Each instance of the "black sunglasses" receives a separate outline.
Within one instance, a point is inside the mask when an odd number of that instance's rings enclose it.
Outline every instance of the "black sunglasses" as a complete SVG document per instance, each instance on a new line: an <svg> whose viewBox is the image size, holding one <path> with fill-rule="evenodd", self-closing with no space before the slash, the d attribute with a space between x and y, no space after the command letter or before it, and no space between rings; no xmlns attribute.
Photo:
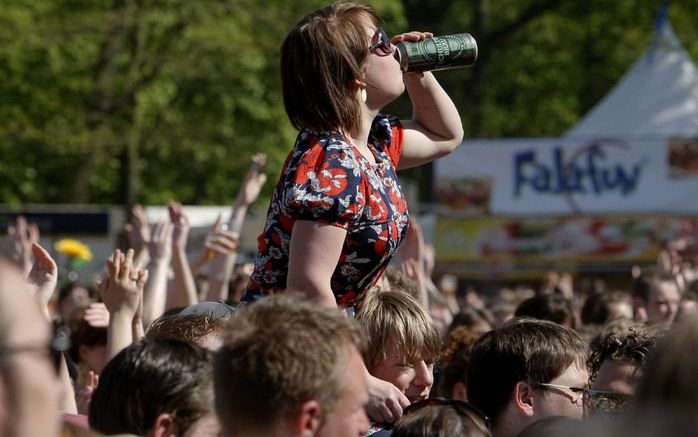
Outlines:
<svg viewBox="0 0 698 437"><path fill-rule="evenodd" d="M379 56L387 56L392 55L393 49L390 38L383 28L378 28L372 38L371 43L369 47L369 51Z"/></svg>
<svg viewBox="0 0 698 437"><path fill-rule="evenodd" d="M56 374L60 373L61 364L63 357L63 353L69 349L70 345L70 339L66 329L59 329L51 341L47 344L32 344L12 346L0 345L0 357L19 353L32 352L38 352L47 351L50 357L51 362Z"/></svg>
<svg viewBox="0 0 698 437"><path fill-rule="evenodd" d="M426 407L433 406L447 406L452 407L459 413L466 416L472 414L482 420L487 429L490 429L491 425L490 418L477 408L468 402L461 400L436 397L418 401L407 406L403 411L403 416L405 416Z"/></svg>

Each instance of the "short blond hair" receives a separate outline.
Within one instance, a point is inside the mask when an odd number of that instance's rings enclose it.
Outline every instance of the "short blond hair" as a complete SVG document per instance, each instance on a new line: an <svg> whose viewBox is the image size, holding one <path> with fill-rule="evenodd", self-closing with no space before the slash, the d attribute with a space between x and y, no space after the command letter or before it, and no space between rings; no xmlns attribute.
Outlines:
<svg viewBox="0 0 698 437"><path fill-rule="evenodd" d="M363 357L369 371L373 370L380 362L387 360L387 354L392 349L397 349L400 353L404 353L407 359L412 360L423 357L430 362L435 361L439 354L440 348L440 339L437 331L430 317L418 302L408 294L402 291L382 291L374 289L366 294L359 306L356 318L363 327L367 335L367 347Z"/></svg>

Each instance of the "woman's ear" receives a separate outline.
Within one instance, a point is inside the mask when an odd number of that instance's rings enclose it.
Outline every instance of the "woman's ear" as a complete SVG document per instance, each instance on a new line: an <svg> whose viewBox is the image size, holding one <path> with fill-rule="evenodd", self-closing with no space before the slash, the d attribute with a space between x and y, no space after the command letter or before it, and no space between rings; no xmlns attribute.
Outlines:
<svg viewBox="0 0 698 437"><path fill-rule="evenodd" d="M361 80L359 79L354 79L354 85L358 88L363 88L367 87L367 84Z"/></svg>
<svg viewBox="0 0 698 437"><path fill-rule="evenodd" d="M533 387L526 382L520 381L514 386L513 396L514 405L519 412L528 417L534 416L533 399Z"/></svg>

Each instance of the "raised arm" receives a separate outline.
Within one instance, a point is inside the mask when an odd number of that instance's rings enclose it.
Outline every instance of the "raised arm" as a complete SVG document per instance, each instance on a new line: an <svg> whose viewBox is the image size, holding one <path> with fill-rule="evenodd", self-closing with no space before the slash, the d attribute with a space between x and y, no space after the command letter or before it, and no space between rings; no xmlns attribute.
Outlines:
<svg viewBox="0 0 698 437"><path fill-rule="evenodd" d="M168 204L168 209L171 222L173 226L172 243L172 255L171 264L174 275L174 281L172 290L172 294L168 297L168 307L185 307L197 303L198 301L196 286L189 262L187 256L186 249L190 226L188 218L184 213L181 204L173 201Z"/></svg>
<svg viewBox="0 0 698 437"><path fill-rule="evenodd" d="M167 279L172 251L171 241L173 228L170 222L162 220L156 225L152 233L151 240L148 244L148 250L150 254L150 261L148 268L150 278L147 283L144 291L143 310L143 322L146 327L154 320L163 314L166 308L167 286Z"/></svg>
<svg viewBox="0 0 698 437"><path fill-rule="evenodd" d="M424 73L410 73L404 74L403 79L411 101L413 112L412 119L403 122L403 149L398 168L402 169L418 166L432 161L450 153L461 143L464 134L460 116L454 103L431 72ZM391 40L394 44L403 41L416 41L432 37L432 33L411 32L394 36Z"/></svg>
<svg viewBox="0 0 698 437"><path fill-rule="evenodd" d="M255 154L252 159L252 163L244 179L232 208L230 218L221 230L231 232L233 236L240 236L245 217L249 207L258 197L267 179L262 170L266 162L266 154ZM237 256L237 251L218 257L211 262L209 280L209 295L217 299L228 299L228 283L231 277Z"/></svg>
<svg viewBox="0 0 698 437"><path fill-rule="evenodd" d="M106 355L108 361L123 349L129 346L134 340L132 327L136 317L143 290L148 278L148 272L135 267L133 263L134 253L133 249L129 249L125 255L117 249L107 261L107 274L98 284L98 291L109 313L109 324L107 330L107 350Z"/></svg>

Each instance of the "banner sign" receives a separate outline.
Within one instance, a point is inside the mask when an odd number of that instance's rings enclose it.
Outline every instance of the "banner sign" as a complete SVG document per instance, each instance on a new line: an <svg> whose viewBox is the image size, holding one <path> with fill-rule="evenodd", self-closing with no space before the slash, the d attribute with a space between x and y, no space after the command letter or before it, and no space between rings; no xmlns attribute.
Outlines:
<svg viewBox="0 0 698 437"><path fill-rule="evenodd" d="M615 215L611 216L536 218L507 218L503 217L477 218L438 218L434 229L434 244L438 264L443 268L453 267L466 272L479 274L499 271L514 272L518 270L531 273L552 268L570 270L630 271L631 266L656 262L661 242L681 238L692 238L698 228L698 217L661 217L645 215Z"/></svg>
<svg viewBox="0 0 698 437"><path fill-rule="evenodd" d="M603 139L584 142L554 138L534 139L465 141L454 153L435 163L435 193L441 214L467 216L484 214L501 215L565 215L574 214L651 213L689 214L698 212L698 139L642 140Z"/></svg>

